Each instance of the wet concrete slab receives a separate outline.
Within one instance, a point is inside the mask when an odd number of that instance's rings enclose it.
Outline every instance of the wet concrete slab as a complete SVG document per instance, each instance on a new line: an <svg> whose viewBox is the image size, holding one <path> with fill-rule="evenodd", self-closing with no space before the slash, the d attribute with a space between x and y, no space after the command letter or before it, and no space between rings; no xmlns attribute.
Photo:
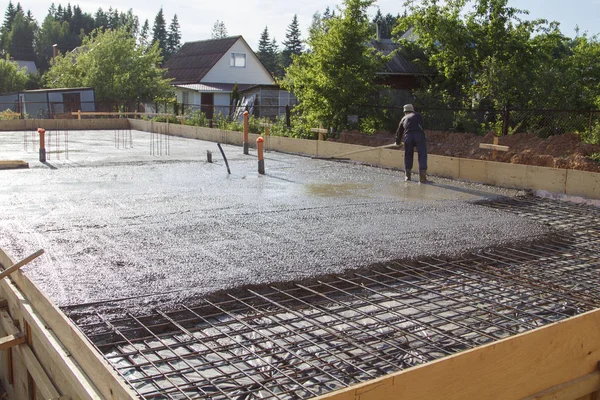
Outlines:
<svg viewBox="0 0 600 400"><path fill-rule="evenodd" d="M61 306L158 295L167 302L247 285L307 279L342 272L392 260L434 255L453 255L478 248L531 240L548 233L545 227L515 215L476 205L474 201L524 194L517 191L433 177L431 184L403 181L402 172L342 162L320 160L268 151L265 155L265 175L260 175L254 149L244 156L240 146L222 145L232 171L229 175L215 143L166 136L136 131L73 131L47 133L49 159L41 164L33 133L0 132L0 159L20 159L29 163L30 169L0 171L0 246L16 261L41 248L47 253L23 269L55 303ZM211 151L214 163L207 163L206 151Z"/></svg>

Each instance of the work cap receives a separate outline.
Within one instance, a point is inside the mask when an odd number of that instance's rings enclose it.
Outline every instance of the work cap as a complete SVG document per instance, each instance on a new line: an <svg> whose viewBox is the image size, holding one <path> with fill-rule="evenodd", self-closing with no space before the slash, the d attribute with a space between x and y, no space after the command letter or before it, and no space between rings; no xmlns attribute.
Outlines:
<svg viewBox="0 0 600 400"><path fill-rule="evenodd" d="M408 104L404 105L404 109L403 107L404 112L414 112L414 108L412 104Z"/></svg>

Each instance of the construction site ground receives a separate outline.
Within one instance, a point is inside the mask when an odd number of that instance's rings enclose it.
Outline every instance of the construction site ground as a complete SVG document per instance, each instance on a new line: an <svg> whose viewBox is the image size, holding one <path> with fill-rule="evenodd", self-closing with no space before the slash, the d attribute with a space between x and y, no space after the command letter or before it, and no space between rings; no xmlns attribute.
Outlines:
<svg viewBox="0 0 600 400"><path fill-rule="evenodd" d="M223 146L232 171L229 175L215 143L156 135L153 152L151 133L131 131L131 145L123 140L128 131L72 131L68 133L68 155L63 148L55 154L57 139L50 136L47 164L38 162L38 149L31 143L26 151L23 132L0 132L2 158L28 161L31 169L2 171L4 184L0 190L2 232L0 246L17 259L43 247L47 255L24 270L59 307L134 297L160 296L161 302L248 285L301 280L350 270L396 259L407 259L428 255L448 255L517 240L533 240L547 232L544 227L510 214L500 213L472 204L479 199L518 195L518 191L437 178L427 185L403 182L402 172L269 152L265 162L266 175L258 175L256 155L244 155L238 146ZM206 151L212 151L214 163L207 163ZM64 131L57 144L64 146Z"/></svg>
<svg viewBox="0 0 600 400"><path fill-rule="evenodd" d="M256 152L244 155L240 146L222 145L230 166L230 175L216 144L135 130L47 132L47 162L39 162L36 137L24 132L0 132L0 159L26 161L31 168L0 171L3 184L0 188L0 247L17 260L43 248L46 254L22 269L74 321L142 398L309 398L597 308L598 255L598 208L529 197L527 192L432 177L430 183L404 182L402 171L266 151L264 175L258 174Z"/></svg>

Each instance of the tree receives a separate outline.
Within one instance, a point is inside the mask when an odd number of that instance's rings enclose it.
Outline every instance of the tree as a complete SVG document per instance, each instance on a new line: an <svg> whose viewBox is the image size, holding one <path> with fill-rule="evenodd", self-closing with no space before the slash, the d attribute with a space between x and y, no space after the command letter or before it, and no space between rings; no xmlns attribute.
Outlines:
<svg viewBox="0 0 600 400"><path fill-rule="evenodd" d="M214 24L212 29L212 33L211 37L214 39L224 38L228 36L228 34L227 30L223 21L221 21L217 20Z"/></svg>
<svg viewBox="0 0 600 400"><path fill-rule="evenodd" d="M257 56L269 72L274 75L277 69L277 45L275 41L270 41L268 30L266 26L262 33L259 41L258 48Z"/></svg>
<svg viewBox="0 0 600 400"><path fill-rule="evenodd" d="M178 51L181 46L181 37L180 26L178 20L177 15L175 14L170 24L169 29L167 40L167 51L170 56L174 54Z"/></svg>
<svg viewBox="0 0 600 400"><path fill-rule="evenodd" d="M28 79L26 68L20 68L16 62L11 61L7 58L5 59L0 59L0 94L6 93L15 92L25 89Z"/></svg>
<svg viewBox="0 0 600 400"><path fill-rule="evenodd" d="M158 42L158 45L161 51L162 58L166 55L168 46L167 41L167 36L166 23L165 21L162 6L155 18L153 27L152 38L152 42Z"/></svg>
<svg viewBox="0 0 600 400"><path fill-rule="evenodd" d="M109 22L108 15L101 9L103 8L99 8L96 12L95 17L94 15L95 24L95 28L107 29L109 24L108 20Z"/></svg>
<svg viewBox="0 0 600 400"><path fill-rule="evenodd" d="M65 87L94 87L96 96L99 101L151 101L158 96L164 96L170 93L169 81L164 78L165 70L157 66L162 61L157 41L148 49L136 44L136 40L125 28L117 30L96 30L89 36L84 39L80 52L63 54L53 59L51 67L44 75L44 80L47 86L52 88Z"/></svg>
<svg viewBox="0 0 600 400"><path fill-rule="evenodd" d="M372 21L374 26L373 27L373 32L377 32L380 39L391 39L393 30L397 24L399 16L394 17L393 15L389 13L384 16L378 8L377 12Z"/></svg>
<svg viewBox="0 0 600 400"><path fill-rule="evenodd" d="M301 34L298 22L297 15L295 14L292 21L288 27L286 33L286 40L282 43L284 47L282 54L282 68L287 68L292 62L292 57L302 55L303 47L301 39Z"/></svg>
<svg viewBox="0 0 600 400"><path fill-rule="evenodd" d="M33 47L35 33L37 26L34 21L29 23L23 11L18 11L12 24L12 28L8 34L7 41L5 44L7 52L13 57L18 60L36 61L36 54Z"/></svg>
<svg viewBox="0 0 600 400"><path fill-rule="evenodd" d="M400 21L396 31L413 28L417 46L422 52L417 62L425 62L438 73L425 90L448 106L459 107L471 106L475 100L483 101L498 108L508 104L515 106L542 105L547 101L542 97L535 97L536 93L541 93L539 86L548 84L545 77L550 71L543 66L547 62L552 62L554 50L563 39L555 24L549 24L544 20L527 21L520 18L528 12L507 6L508 0L477 0L471 10L465 9L465 0L447 0L443 6L435 0L424 0L410 7L410 13ZM411 43L405 43L409 48Z"/></svg>
<svg viewBox="0 0 600 400"><path fill-rule="evenodd" d="M8 32L12 28L12 24L16 16L16 9L13 4L10 0L9 3L5 12L5 20L4 18L3 28L7 30Z"/></svg>
<svg viewBox="0 0 600 400"><path fill-rule="evenodd" d="M146 19L141 29L138 40L140 46L144 47L144 48L149 46L149 32L150 28L149 27L149 23L148 19Z"/></svg>
<svg viewBox="0 0 600 400"><path fill-rule="evenodd" d="M311 51L294 58L292 65L288 67L286 77L282 83L286 89L294 92L299 101L298 106L310 122L316 124L320 123L338 129L348 125L348 115L355 111L351 106L372 103L372 96L377 93L378 86L374 83L377 71L380 71L386 58L367 45L370 38L369 23L367 9L375 2L371 0L345 0L341 16L324 20L325 28L312 30L307 41Z"/></svg>

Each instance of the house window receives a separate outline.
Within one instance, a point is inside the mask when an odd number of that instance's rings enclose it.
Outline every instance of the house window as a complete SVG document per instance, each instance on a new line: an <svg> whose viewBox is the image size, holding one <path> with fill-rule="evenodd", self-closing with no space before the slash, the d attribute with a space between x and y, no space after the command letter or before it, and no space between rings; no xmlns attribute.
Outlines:
<svg viewBox="0 0 600 400"><path fill-rule="evenodd" d="M183 91L182 96L182 103L185 105L189 104L189 92L185 91Z"/></svg>
<svg viewBox="0 0 600 400"><path fill-rule="evenodd" d="M246 54L244 53L231 53L230 66L230 67L234 67L245 68L246 66Z"/></svg>

